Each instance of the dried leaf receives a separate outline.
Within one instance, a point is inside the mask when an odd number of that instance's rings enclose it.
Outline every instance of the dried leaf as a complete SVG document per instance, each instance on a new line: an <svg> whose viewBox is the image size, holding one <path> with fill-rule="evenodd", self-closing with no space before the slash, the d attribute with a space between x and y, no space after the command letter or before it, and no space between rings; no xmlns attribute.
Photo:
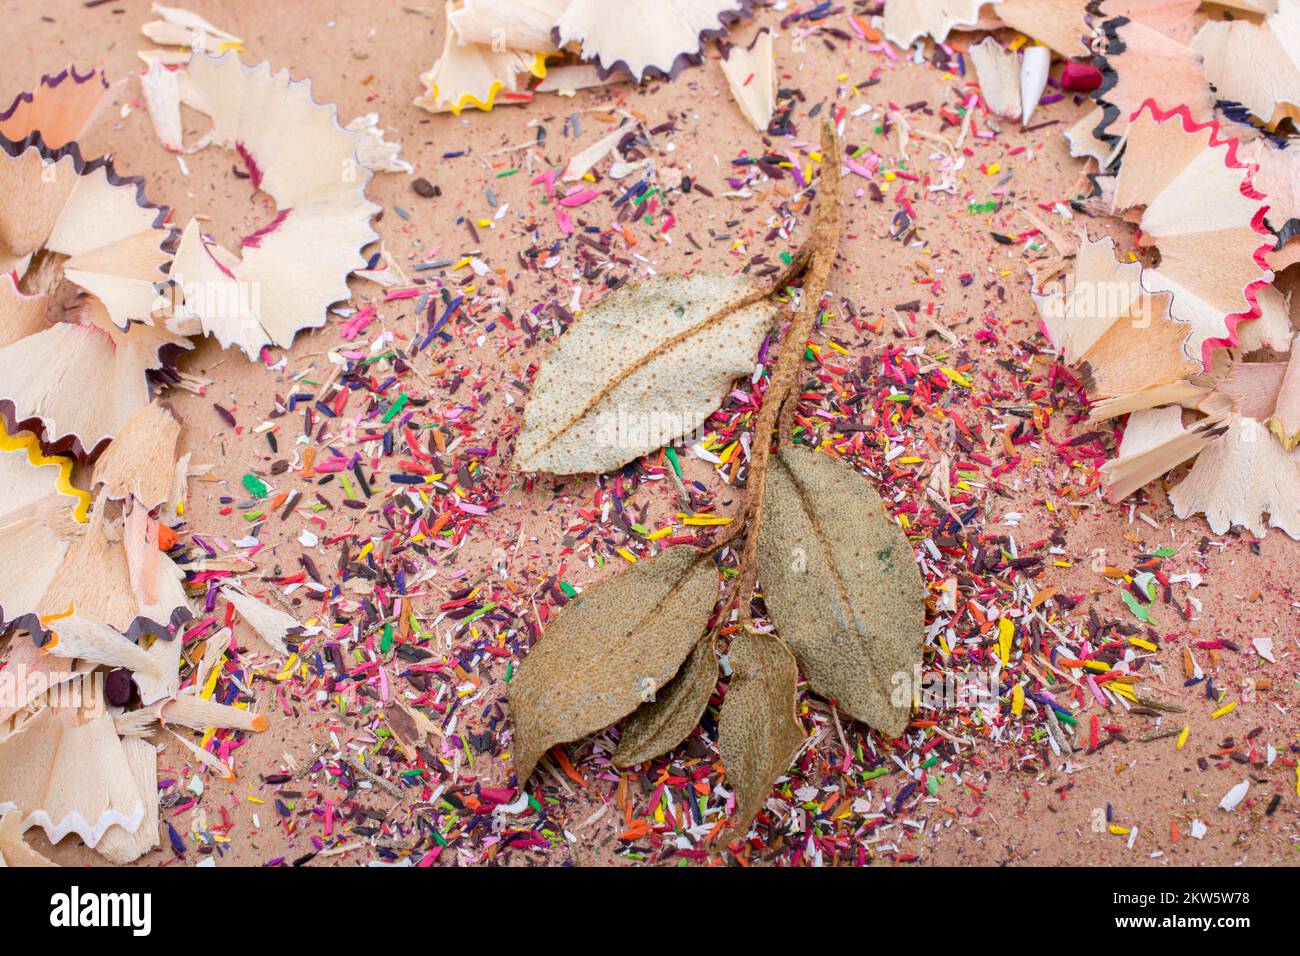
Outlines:
<svg viewBox="0 0 1300 956"><path fill-rule="evenodd" d="M897 524L885 514L881 498L866 479L846 463L805 448L788 447L773 457L758 545L758 569L768 611L781 636L798 657L801 669L818 695L836 701L841 710L887 736L898 736L908 723L911 696L903 706L892 702L899 673L910 680L921 659L925 592L911 547Z"/></svg>
<svg viewBox="0 0 1300 956"><path fill-rule="evenodd" d="M770 794L777 778L786 772L805 740L803 729L795 715L795 707L798 672L795 658L780 640L770 636L740 632L730 645L728 656L733 673L719 718L719 750L726 767L727 782L736 793L736 807L733 818L735 836L742 837Z"/></svg>
<svg viewBox="0 0 1300 956"><path fill-rule="evenodd" d="M621 574L598 582L569 604L533 648L509 686L509 702L514 728L514 757L519 782L526 781L544 754L553 746L581 738L621 720L666 686L699 640L717 597L717 572L711 556L690 548L675 548L639 562Z"/></svg>
<svg viewBox="0 0 1300 956"><path fill-rule="evenodd" d="M613 757L613 763L619 767L629 767L655 758L678 746L697 725L718 680L718 666L711 635L706 635L697 644L678 673L651 702L642 706L630 716L623 727L618 748Z"/></svg>
<svg viewBox="0 0 1300 956"><path fill-rule="evenodd" d="M528 400L512 466L519 471L547 471L559 474L600 473L615 469L694 430L715 410L735 379L751 372L762 337L773 324L777 309L767 298L777 283L763 283L741 276L661 274L620 289L576 319L543 362Z"/></svg>

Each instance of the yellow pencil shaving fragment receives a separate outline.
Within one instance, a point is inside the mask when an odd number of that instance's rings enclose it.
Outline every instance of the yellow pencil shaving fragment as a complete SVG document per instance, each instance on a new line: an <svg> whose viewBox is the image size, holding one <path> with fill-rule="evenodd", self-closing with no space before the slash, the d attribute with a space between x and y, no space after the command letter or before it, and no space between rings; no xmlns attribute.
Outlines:
<svg viewBox="0 0 1300 956"><path fill-rule="evenodd" d="M1236 709L1236 702L1232 702L1214 711L1211 715L1212 719L1216 719L1229 713Z"/></svg>
<svg viewBox="0 0 1300 956"><path fill-rule="evenodd" d="M1129 828L1114 824L1110 824L1108 828L1110 834L1122 836L1127 835L1131 832Z"/></svg>
<svg viewBox="0 0 1300 956"><path fill-rule="evenodd" d="M289 659L282 671L274 676L275 681L282 681L286 680L293 674L294 670L298 663L298 658L296 654Z"/></svg>
<svg viewBox="0 0 1300 956"><path fill-rule="evenodd" d="M953 382L964 387L969 387L972 383L971 379L955 369L941 366L940 371Z"/></svg>
<svg viewBox="0 0 1300 956"><path fill-rule="evenodd" d="M1190 726L1184 726L1177 739L1176 746L1176 750L1182 750L1187 742L1190 731Z"/></svg>
<svg viewBox="0 0 1300 956"><path fill-rule="evenodd" d="M1013 687L1012 694L1012 702L1011 704L1012 714L1018 716L1023 712L1025 697L1022 685L1017 684Z"/></svg>
<svg viewBox="0 0 1300 956"><path fill-rule="evenodd" d="M223 672L223 668L219 667L214 667L209 675L200 691L200 698L206 700L210 700L214 694L217 683Z"/></svg>
<svg viewBox="0 0 1300 956"><path fill-rule="evenodd" d="M1083 667L1090 670L1103 673L1111 670L1111 666L1107 663L1103 661L1091 660L1083 661Z"/></svg>
<svg viewBox="0 0 1300 956"><path fill-rule="evenodd" d="M1004 666L1008 664L1014 632L1014 626L1010 619L1002 617L999 621L999 634L998 641L1000 661Z"/></svg>
<svg viewBox="0 0 1300 956"><path fill-rule="evenodd" d="M728 524L733 520L729 517L705 515L690 515L678 514L685 525L706 526L714 526Z"/></svg>
<svg viewBox="0 0 1300 956"><path fill-rule="evenodd" d="M1105 686L1129 700L1136 702L1137 700L1136 696L1130 687L1123 683L1116 681L1111 681Z"/></svg>

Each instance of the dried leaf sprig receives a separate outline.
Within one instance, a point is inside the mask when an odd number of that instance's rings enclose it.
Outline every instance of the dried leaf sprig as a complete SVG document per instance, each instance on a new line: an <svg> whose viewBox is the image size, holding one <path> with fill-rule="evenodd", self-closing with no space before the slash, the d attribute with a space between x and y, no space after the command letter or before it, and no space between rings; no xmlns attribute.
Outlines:
<svg viewBox="0 0 1300 956"><path fill-rule="evenodd" d="M839 144L833 126L822 125L823 167L812 234L783 272L769 278L661 275L620 290L578 318L553 349L538 374L516 445L515 468L568 473L608 470L664 444L643 434L623 442L600 441L611 414L645 420L667 417L685 426L667 441L699 424L716 408L776 318L774 295L802 274L802 297L772 372L756 422L749 475L739 513L726 532L707 549L670 548L588 588L556 617L508 687L518 779L525 782L550 748L624 721L614 764L627 767L657 757L681 743L696 725L719 681L715 642L738 608L740 624L726 652L732 671L719 722L719 748L735 798L734 833L744 833L806 740L796 713L798 674L804 673L812 690L888 737L903 732L913 695L898 696L899 674L910 680L919 662L924 626L924 589L911 547L870 483L850 464L792 442L803 358L838 250L841 225ZM717 555L743 539L735 582L718 607ZM773 631L754 628L751 603L760 580ZM663 380L684 383L671 391L658 386Z"/></svg>

